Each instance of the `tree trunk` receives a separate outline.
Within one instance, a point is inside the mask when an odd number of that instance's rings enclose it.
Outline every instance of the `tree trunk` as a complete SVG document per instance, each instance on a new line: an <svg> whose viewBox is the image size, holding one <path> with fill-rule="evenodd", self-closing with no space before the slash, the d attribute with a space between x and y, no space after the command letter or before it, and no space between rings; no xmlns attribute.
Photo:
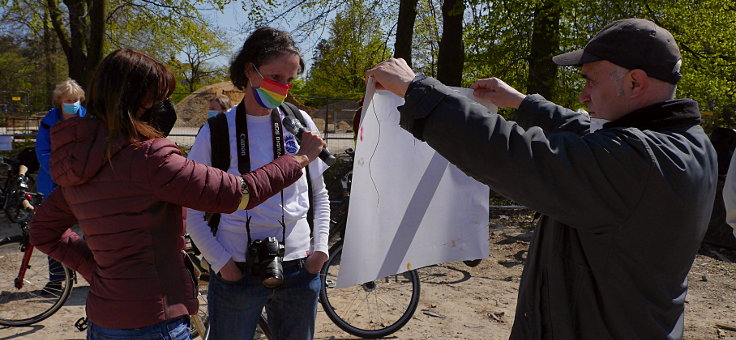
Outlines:
<svg viewBox="0 0 736 340"><path fill-rule="evenodd" d="M531 51L529 59L529 70L527 84L527 94L537 93L554 102L554 89L557 79L557 65L552 61L552 57L558 53L559 49L559 24L561 13L561 7L558 1L554 0L546 0L536 8L534 14L533 31L531 45Z"/></svg>
<svg viewBox="0 0 736 340"><path fill-rule="evenodd" d="M446 85L451 86L461 86L464 61L463 24L463 16L465 8L463 0L445 0L442 7L443 25L443 31L439 46L438 61L437 79Z"/></svg>
<svg viewBox="0 0 736 340"><path fill-rule="evenodd" d="M82 88L86 90L86 77L85 70L87 62L87 39L85 29L89 24L89 17L87 14L86 2L83 0L62 0L69 10L69 21L70 49L68 55L69 77L78 82Z"/></svg>
<svg viewBox="0 0 736 340"><path fill-rule="evenodd" d="M83 89L87 87L96 69L104 57L104 43L106 28L106 11L107 1L95 0L87 0L89 10L90 22L90 29L87 46L87 57L83 77Z"/></svg>
<svg viewBox="0 0 736 340"><path fill-rule="evenodd" d="M411 68L412 65L412 46L414 25L417 13L416 9L418 0L400 0L399 12L394 50L394 58L403 58Z"/></svg>
<svg viewBox="0 0 736 340"><path fill-rule="evenodd" d="M62 0L69 10L69 30L67 31L61 17L58 0L47 0L50 19L66 56L69 70L69 77L78 82L83 89L87 90L89 82L95 70L103 58L103 45L106 26L105 21L106 1L100 0Z"/></svg>

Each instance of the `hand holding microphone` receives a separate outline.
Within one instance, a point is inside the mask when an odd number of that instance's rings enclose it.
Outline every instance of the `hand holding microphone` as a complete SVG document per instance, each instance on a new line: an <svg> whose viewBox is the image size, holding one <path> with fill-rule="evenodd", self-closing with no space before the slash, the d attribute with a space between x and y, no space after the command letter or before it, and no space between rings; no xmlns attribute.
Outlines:
<svg viewBox="0 0 736 340"><path fill-rule="evenodd" d="M319 158L323 160L326 164L331 166L335 163L336 159L329 151L326 146L326 143L319 137L317 133L306 130L299 121L287 116L282 121L284 128L291 133L295 135L300 144L300 148L297 155L304 155L313 160L319 151Z"/></svg>

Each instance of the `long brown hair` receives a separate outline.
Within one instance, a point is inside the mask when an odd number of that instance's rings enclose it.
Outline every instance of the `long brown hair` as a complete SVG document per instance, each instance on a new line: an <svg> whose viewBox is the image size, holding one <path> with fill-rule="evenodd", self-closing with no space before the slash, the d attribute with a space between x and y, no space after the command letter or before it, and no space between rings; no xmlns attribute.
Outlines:
<svg viewBox="0 0 736 340"><path fill-rule="evenodd" d="M146 104L151 104L159 102L169 97L174 91L176 84L174 75L168 67L149 56L141 52L129 49L119 49L106 56L97 69L90 84L87 106L88 112L103 121L106 125L109 133L108 138L108 153L111 146L120 136L124 136L132 142L162 137L162 134L149 124L140 120L140 109Z"/></svg>

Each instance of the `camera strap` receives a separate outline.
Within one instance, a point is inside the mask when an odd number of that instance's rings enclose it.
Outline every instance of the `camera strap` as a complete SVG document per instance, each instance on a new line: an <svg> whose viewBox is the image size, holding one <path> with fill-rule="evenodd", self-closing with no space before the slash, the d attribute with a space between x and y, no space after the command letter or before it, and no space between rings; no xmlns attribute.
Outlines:
<svg viewBox="0 0 736 340"><path fill-rule="evenodd" d="M236 133L237 143L238 169L241 175L251 171L247 122L247 116L244 101L241 101L236 110ZM271 123L273 143L274 160L284 155L285 153L283 129L281 118L278 108L274 108L271 113ZM282 241L285 245L285 222L284 199L283 190L280 191L281 203L281 210L282 214L280 223L282 227ZM246 209L246 228L248 239L248 246L251 242L250 223L251 217Z"/></svg>
<svg viewBox="0 0 736 340"><path fill-rule="evenodd" d="M251 217L249 216L247 216L246 222L247 240L248 243L246 244L250 245L252 243L252 239L250 229L250 225Z"/></svg>
<svg viewBox="0 0 736 340"><path fill-rule="evenodd" d="M236 128L237 146L238 168L241 175L251 171L247 122L247 116L244 105L244 100L236 108ZM271 113L271 123L273 140L274 160L285 154L284 143L283 128L281 124L281 120L278 108L274 108Z"/></svg>

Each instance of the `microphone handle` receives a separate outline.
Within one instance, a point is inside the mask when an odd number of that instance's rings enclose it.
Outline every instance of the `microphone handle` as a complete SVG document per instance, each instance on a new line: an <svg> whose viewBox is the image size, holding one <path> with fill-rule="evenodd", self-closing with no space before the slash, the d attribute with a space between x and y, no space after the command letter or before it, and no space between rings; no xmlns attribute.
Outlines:
<svg viewBox="0 0 736 340"><path fill-rule="evenodd" d="M330 152L326 147L319 153L319 158L329 166L330 166L334 165L336 161L336 157L330 153ZM300 128L296 131L295 135L298 141L301 141L302 135L305 130L304 128Z"/></svg>
<svg viewBox="0 0 736 340"><path fill-rule="evenodd" d="M329 150L325 147L321 152L318 157L329 166L331 166L335 164L336 160L335 156L331 154Z"/></svg>

